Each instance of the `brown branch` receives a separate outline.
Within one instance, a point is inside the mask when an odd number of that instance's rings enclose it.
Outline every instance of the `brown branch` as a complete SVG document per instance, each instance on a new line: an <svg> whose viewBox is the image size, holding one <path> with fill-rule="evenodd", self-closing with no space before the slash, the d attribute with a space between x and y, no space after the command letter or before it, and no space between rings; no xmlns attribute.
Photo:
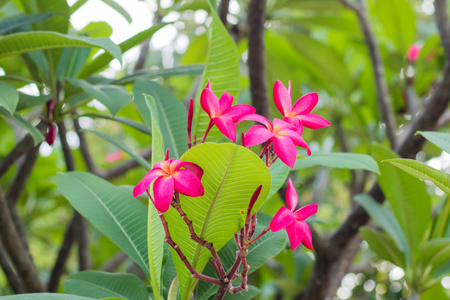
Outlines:
<svg viewBox="0 0 450 300"><path fill-rule="evenodd" d="M128 171L132 169L137 167L141 165L138 163L133 159L130 160L125 162L104 172L101 172L99 176L106 180L110 180L123 175ZM141 154L141 156L148 160L149 159L151 158L151 148L146 148Z"/></svg>
<svg viewBox="0 0 450 300"><path fill-rule="evenodd" d="M9 256L8 255L2 245L1 240L0 243L0 266L2 269L5 275L9 285L14 293L17 294L25 293L26 291L24 286L20 279L15 273L11 265Z"/></svg>
<svg viewBox="0 0 450 300"><path fill-rule="evenodd" d="M250 0L249 9L248 28L249 26L248 45L248 63L250 82L250 88L253 108L254 106L256 110L256 113L264 116L270 120L270 110L266 83L265 60L264 51L265 47L264 42L264 26L266 15L266 0Z"/></svg>
<svg viewBox="0 0 450 300"><path fill-rule="evenodd" d="M74 216L70 222L66 230L63 241L59 250L58 255L51 273L50 278L48 285L48 292L56 292L58 288L59 282L63 274L65 269L65 265L69 257L72 246L77 234L76 229L82 216L78 213L76 211Z"/></svg>
<svg viewBox="0 0 450 300"><path fill-rule="evenodd" d="M74 118L73 120L75 131L76 132L80 142L80 150L88 171L94 174L97 174L97 169L95 165L89 152L89 151L85 135L81 128L78 118Z"/></svg>
<svg viewBox="0 0 450 300"><path fill-rule="evenodd" d="M120 251L118 253L107 261L103 266L101 266L99 270L106 272L113 272L129 257L124 252Z"/></svg>
<svg viewBox="0 0 450 300"><path fill-rule="evenodd" d="M394 113L392 109L388 86L385 75L385 71L378 45L370 23L365 0L360 0L356 3L350 2L346 0L340 0L345 6L353 10L356 14L368 48L371 60L375 80L378 105L381 111L382 117L386 127L386 133L391 145L394 150L397 144L396 137L396 133L397 127Z"/></svg>
<svg viewBox="0 0 450 300"><path fill-rule="evenodd" d="M82 271L91 269L90 253L89 242L89 224L85 218L81 217L80 219L78 231L78 241L79 245L78 249L79 265L79 271Z"/></svg>
<svg viewBox="0 0 450 300"><path fill-rule="evenodd" d="M12 151L7 154L0 162L0 179L4 175L15 162L24 154L34 147L34 141L30 134L27 134L12 150ZM44 122L40 122L36 127L42 134L47 130L47 126Z"/></svg>
<svg viewBox="0 0 450 300"><path fill-rule="evenodd" d="M447 60L450 59L450 25L447 12L447 4L446 0L435 0L434 3L435 11L435 15L436 21L442 44L444 48Z"/></svg>
<svg viewBox="0 0 450 300"><path fill-rule="evenodd" d="M8 204L0 187L0 235L4 246L13 263L18 275L20 276L27 292L43 292L45 289L41 282L35 265L28 252L21 241L19 235L16 230L14 223L9 213Z"/></svg>
<svg viewBox="0 0 450 300"><path fill-rule="evenodd" d="M227 27L227 17L229 10L229 6L230 0L222 0L220 3L218 10L219 16L224 26Z"/></svg>
<svg viewBox="0 0 450 300"><path fill-rule="evenodd" d="M68 144L66 134L67 136L67 131L65 125L63 121L57 123L59 136L60 137L61 145L64 157L66 163L66 167L67 171L74 171L75 169L75 165L71 150Z"/></svg>

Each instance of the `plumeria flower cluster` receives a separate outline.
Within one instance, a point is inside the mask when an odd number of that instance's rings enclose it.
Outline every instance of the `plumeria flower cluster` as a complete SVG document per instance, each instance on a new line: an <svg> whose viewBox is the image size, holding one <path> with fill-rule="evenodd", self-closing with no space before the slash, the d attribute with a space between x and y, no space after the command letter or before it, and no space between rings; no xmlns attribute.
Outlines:
<svg viewBox="0 0 450 300"><path fill-rule="evenodd" d="M246 259L247 248L254 242L270 230L274 232L286 229L292 250L296 249L301 244L311 250L313 249L311 231L305 220L317 212L317 205L313 204L297 209L298 195L290 178L288 184L286 198L287 207L282 206L275 215L269 226L260 233L257 237L253 238L256 226L256 213L251 215L252 208L259 196L262 186L257 188L249 203L245 224L239 233L235 233L236 242L240 252L230 272L226 274L213 245L197 236L190 220L181 207L179 194L194 197L205 195L205 189L202 183L203 171L201 167L196 164L175 159L169 159L168 149L164 161L156 163L143 179L134 188L133 193L135 197L147 193L158 211L166 234L166 241L177 253L191 273L193 277L212 283L220 285L233 293L239 292L247 288L246 282L248 267ZM204 143L211 128L215 125L222 134L236 143L236 125L244 121L253 121L260 123L251 127L246 133L242 133L242 146L249 147L263 144L259 158L265 157L268 169L278 158L293 169L297 156L296 145L305 148L310 156L311 152L302 135L304 127L316 129L331 125L327 120L311 112L318 102L318 96L315 92L302 96L293 106L291 100L291 86L290 82L287 90L279 80L275 83L273 94L275 105L283 116L283 120L275 118L271 123L267 118L257 114L252 106L243 104L233 105L233 96L225 91L219 99L213 92L209 80L206 88L201 92L200 103L201 107L208 115L210 119L208 126L200 142ZM220 279L209 277L197 272L188 261L177 244L172 240L164 214L172 206L177 210L189 229L191 238L211 251L213 265ZM188 110L188 147L195 146L197 142L196 135L192 141L191 133L194 108L192 98ZM232 287L230 282L234 280L241 265L243 269L241 276L241 285L237 287ZM148 192L151 187L153 192Z"/></svg>

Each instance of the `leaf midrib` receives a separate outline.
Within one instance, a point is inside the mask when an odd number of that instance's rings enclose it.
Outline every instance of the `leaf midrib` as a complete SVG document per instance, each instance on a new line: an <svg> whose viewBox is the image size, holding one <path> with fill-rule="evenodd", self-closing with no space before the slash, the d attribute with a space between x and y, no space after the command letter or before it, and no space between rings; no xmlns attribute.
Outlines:
<svg viewBox="0 0 450 300"><path fill-rule="evenodd" d="M123 298L132 300L133 299L129 298L126 296L113 291L102 286L97 284L92 283L91 281L76 279L69 279L66 281L77 281L82 282L85 284L90 285L92 286L100 289L111 293L112 294L116 296L120 296L122 298L123 296Z"/></svg>

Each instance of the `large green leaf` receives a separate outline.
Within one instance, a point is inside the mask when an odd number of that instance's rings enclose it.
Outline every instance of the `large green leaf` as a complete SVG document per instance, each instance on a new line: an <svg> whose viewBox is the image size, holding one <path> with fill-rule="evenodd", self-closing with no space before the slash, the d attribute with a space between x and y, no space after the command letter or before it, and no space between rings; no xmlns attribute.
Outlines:
<svg viewBox="0 0 450 300"><path fill-rule="evenodd" d="M411 263L411 251L409 247L407 239L400 226L398 221L396 220L391 211L386 209L376 202L368 195L362 194L355 196L355 202L365 209L365 210L370 216L373 219L386 231L395 242L399 250L403 252L405 255L407 263Z"/></svg>
<svg viewBox="0 0 450 300"><path fill-rule="evenodd" d="M391 164L403 170L417 178L430 181L437 185L441 190L450 195L450 175L426 165L418 161L409 159L390 159L382 161Z"/></svg>
<svg viewBox="0 0 450 300"><path fill-rule="evenodd" d="M205 196L193 198L181 195L181 205L186 214L193 222L194 229L198 236L214 244L217 251L224 246L243 225L249 201L253 193L259 185L263 186L261 193L254 207L255 213L265 199L270 189L271 181L270 172L260 158L245 147L228 144L217 144L208 143L198 145L190 149L182 156L181 160L195 163L201 167L204 172L202 183L205 189ZM195 269L201 272L211 256L210 252L189 238L189 230L175 209L170 209L165 215L174 242L179 245L185 255ZM171 251L177 271L182 299L189 299L197 280L192 278L190 273L175 252Z"/></svg>
<svg viewBox="0 0 450 300"><path fill-rule="evenodd" d="M0 82L0 106L1 106L5 109L12 115L15 111L19 101L19 93L18 93L13 85L8 83Z"/></svg>
<svg viewBox="0 0 450 300"><path fill-rule="evenodd" d="M69 82L75 87L79 87L85 91L89 96L97 100L107 107L110 112L114 115L124 107L132 101L132 97L125 88L121 86L109 85L94 85L84 80L78 79L69 79Z"/></svg>
<svg viewBox="0 0 450 300"><path fill-rule="evenodd" d="M127 145L121 140L117 138L101 132L95 130L91 130L85 129L87 131L93 133L99 137L112 144L123 151L129 155L141 165L147 169L151 169L151 166L143 157L138 154Z"/></svg>
<svg viewBox="0 0 450 300"><path fill-rule="evenodd" d="M381 175L378 176L378 180L385 196L391 206L397 220L406 236L413 256L418 248L424 237L431 219L431 206L430 197L427 192L425 185L421 180L416 178L391 164L380 164ZM397 158L397 155L387 148L380 145L374 145L372 148L373 152L372 155L378 162L390 158Z"/></svg>
<svg viewBox="0 0 450 300"><path fill-rule="evenodd" d="M440 148L450 154L450 134L446 133L442 133L430 131L421 131L417 132L419 133L429 141L433 143Z"/></svg>
<svg viewBox="0 0 450 300"><path fill-rule="evenodd" d="M50 293L36 293L34 294L22 294L7 296L2 297L2 299L11 300L92 300L96 298L91 298L73 295L62 294Z"/></svg>
<svg viewBox="0 0 450 300"><path fill-rule="evenodd" d="M136 199L132 195L128 189L117 187L106 181L92 174L83 172L69 172L67 173L58 173L56 180L58 188L76 210L88 220L95 227L112 241L140 266L147 276L150 278L148 257L147 240L147 209Z"/></svg>
<svg viewBox="0 0 450 300"><path fill-rule="evenodd" d="M146 78L143 78L136 81L133 90L135 97L135 102L145 122L150 122L149 114L145 98L143 94L151 95L154 98L156 106L158 110L159 120L159 124L164 141L164 146L169 149L170 157L176 158L178 159L184 152L188 150L187 141L187 111L184 105L166 89L157 83Z"/></svg>
<svg viewBox="0 0 450 300"><path fill-rule="evenodd" d="M216 96L220 97L225 90L234 97L233 104L236 104L239 95L240 81L239 58L235 43L213 9L211 11L212 21L209 30L209 49L204 72L195 97L194 114L194 121L193 134L196 134L198 139L201 139L209 123L209 117L202 109L200 105L200 96L202 91L206 86L209 79L212 89ZM223 136L214 126L208 135L207 141L216 141Z"/></svg>
<svg viewBox="0 0 450 300"><path fill-rule="evenodd" d="M91 38L79 36L75 36L67 35L56 32L52 32L32 31L34 32L16 33L0 38L0 58L8 56L37 50L68 47L95 47L103 49L108 52L108 55L111 55L121 61L121 49L108 38Z"/></svg>
<svg viewBox="0 0 450 300"><path fill-rule="evenodd" d="M271 166L270 170L272 181L270 191L268 197L267 195L267 200L271 198L274 194L278 192L278 190L282 187L286 180L289 174L290 170L291 170L289 166L288 166L280 160L278 160Z"/></svg>
<svg viewBox="0 0 450 300"><path fill-rule="evenodd" d="M108 67L109 63L113 60L112 52L108 53L104 53L99 55L83 68L78 75L78 77L83 78L89 77L91 75ZM154 26L137 34L125 41L119 44L118 48L119 47L122 54L134 47L138 45L148 39L157 31L162 28L168 24L162 24L157 26Z"/></svg>
<svg viewBox="0 0 450 300"><path fill-rule="evenodd" d="M443 200L443 202L440 208L436 217L433 225L433 229L431 234L431 238L435 239L445 237L450 237L450 199L448 198Z"/></svg>
<svg viewBox="0 0 450 300"><path fill-rule="evenodd" d="M428 241L423 244L420 249L422 257L422 265L424 272L424 277L431 275L444 264L450 262L450 238L442 238Z"/></svg>
<svg viewBox="0 0 450 300"><path fill-rule="evenodd" d="M41 22L48 19L52 16L52 13L44 13L40 14L33 14L29 15L25 14L18 15L13 17L1 20L0 21L0 35L3 35L13 30L21 27L27 25L37 22Z"/></svg>
<svg viewBox="0 0 450 300"><path fill-rule="evenodd" d="M393 1L389 0L378 0L375 4L376 15L383 26L385 34L391 39L400 54L405 55L409 47L415 40L416 31L415 16L412 4L406 0L397 0Z"/></svg>
<svg viewBox="0 0 450 300"><path fill-rule="evenodd" d="M35 146L44 140L44 137L40 131L30 123L17 114L16 113L12 115L5 109L2 107L0 107L0 116L10 120L12 121L23 129L31 135L34 141Z"/></svg>
<svg viewBox="0 0 450 300"><path fill-rule="evenodd" d="M70 276L70 277L63 282L63 288L66 293L98 299L109 297L116 297L122 299L132 300L141 299L143 300L148 299L147 287L141 280L134 275L130 274L114 274L97 271L83 271Z"/></svg>
<svg viewBox="0 0 450 300"><path fill-rule="evenodd" d="M147 241L148 239L148 252L153 293L154 298L158 300L161 299L161 275L163 262L164 250L165 233L157 210L149 198ZM145 95L145 100L148 103L151 116L153 137L152 140L152 165L164 160L164 155L163 142L160 123L161 123L155 99L151 96Z"/></svg>
<svg viewBox="0 0 450 300"><path fill-rule="evenodd" d="M78 72L84 65L89 57L91 50L90 48L67 47L63 49L62 53L57 66L56 71L56 80L63 80L66 78L71 78L75 77Z"/></svg>
<svg viewBox="0 0 450 300"><path fill-rule="evenodd" d="M249 247L247 255L247 262L251 267L248 274L258 270L261 267L271 258L279 254L286 247L287 235L284 230L275 233L271 231L268 232ZM226 271L229 272L234 263L238 249L234 237L218 252L219 257L223 264ZM197 291L197 300L207 300L218 290L218 286L207 283L200 280ZM271 223L272 216L260 212L257 214L258 220L255 233L255 237ZM213 277L217 276L211 264L208 264L205 268L203 274ZM245 291L242 295L248 295Z"/></svg>
<svg viewBox="0 0 450 300"><path fill-rule="evenodd" d="M131 24L132 20L131 16L128 13L123 7L113 0L100 0L102 1L106 4L112 8L121 15L127 20L127 22Z"/></svg>
<svg viewBox="0 0 450 300"><path fill-rule="evenodd" d="M25 10L28 14L47 13L51 12L54 16L39 26L35 27L35 29L43 30L48 31L54 31L59 32L64 34L67 33L69 26L69 19L70 9L66 0L20 0Z"/></svg>
<svg viewBox="0 0 450 300"><path fill-rule="evenodd" d="M360 233L363 239L366 240L370 247L379 257L392 263L395 265L405 269L406 267L405 257L404 253L399 250L396 245L394 240L389 236L368 228L361 228Z"/></svg>
<svg viewBox="0 0 450 300"><path fill-rule="evenodd" d="M371 171L375 173L380 174L377 162L370 156L365 154L347 153L327 153L313 152L310 157L305 157L305 159L297 159L296 164L295 162L294 170L320 165L328 167L344 168L349 169L362 169Z"/></svg>

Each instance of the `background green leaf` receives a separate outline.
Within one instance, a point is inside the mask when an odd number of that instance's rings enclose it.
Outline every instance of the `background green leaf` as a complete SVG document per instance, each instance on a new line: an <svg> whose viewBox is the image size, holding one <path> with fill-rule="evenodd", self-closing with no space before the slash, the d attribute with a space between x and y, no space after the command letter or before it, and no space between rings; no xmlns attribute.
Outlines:
<svg viewBox="0 0 450 300"><path fill-rule="evenodd" d="M389 236L368 228L361 228L360 233L363 239L367 241L371 250L375 252L379 257L392 263L395 265L404 269L406 268L405 256L403 252L400 251L396 245L395 241Z"/></svg>
<svg viewBox="0 0 450 300"><path fill-rule="evenodd" d="M4 83L5 82L0 82L0 106L7 110L10 114L14 114L15 111L19 101L19 94L16 90L12 84Z"/></svg>
<svg viewBox="0 0 450 300"><path fill-rule="evenodd" d="M114 274L97 271L84 271L75 274L66 279L63 283L63 288L66 293L98 299L109 297L116 297L120 299L134 300L139 299L148 299L147 287L139 278L131 274L122 274L118 273Z"/></svg>
<svg viewBox="0 0 450 300"><path fill-rule="evenodd" d="M23 129L31 135L34 141L35 146L44 140L44 135L35 127L30 123L24 119L19 115L15 113L15 114L11 115L7 110L2 107L0 107L0 116L1 116L12 121Z"/></svg>
<svg viewBox="0 0 450 300"><path fill-rule="evenodd" d="M429 131L418 131L418 133L419 133L429 141L431 142L443 150L450 154L450 134L437 132Z"/></svg>

